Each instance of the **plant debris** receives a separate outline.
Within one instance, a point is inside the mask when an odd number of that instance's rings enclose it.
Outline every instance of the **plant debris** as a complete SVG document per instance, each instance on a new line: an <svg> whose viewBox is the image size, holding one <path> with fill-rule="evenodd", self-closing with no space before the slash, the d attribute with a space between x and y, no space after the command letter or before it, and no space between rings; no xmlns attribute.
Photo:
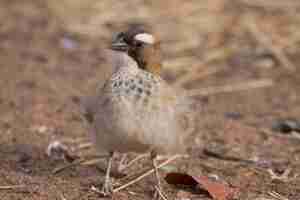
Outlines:
<svg viewBox="0 0 300 200"><path fill-rule="evenodd" d="M238 193L238 188L234 188L226 184L219 181L213 180L209 177L205 176L192 176L188 174L180 173L176 173L172 172L174 173L169 173L165 178L166 182L170 184L177 185L181 185L188 186L193 188L196 186L200 187L198 189L207 191L211 197L216 200L230 200L237 197Z"/></svg>

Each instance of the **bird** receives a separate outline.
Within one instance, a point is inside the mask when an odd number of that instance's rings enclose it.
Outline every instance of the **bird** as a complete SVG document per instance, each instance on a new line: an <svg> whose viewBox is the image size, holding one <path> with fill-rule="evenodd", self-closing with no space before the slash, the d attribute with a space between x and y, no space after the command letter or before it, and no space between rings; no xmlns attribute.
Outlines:
<svg viewBox="0 0 300 200"><path fill-rule="evenodd" d="M160 40L152 31L140 25L132 25L126 30L117 34L111 43L109 56L114 60L111 75L97 90L93 96L89 96L83 106L84 110L84 116L90 127L90 132L93 141L97 149L102 152L105 151L109 153L106 172L105 179L102 189L103 194L111 194L113 189L110 179L110 174L113 158L115 152L124 153L132 152L141 153L150 152L150 156L156 176L157 186L161 190L160 178L157 168L157 162L156 158L158 154L173 154L184 153L186 149L185 141L190 136L194 129L195 125L195 102L186 96L183 89L174 88L163 79L160 75L162 68L162 56Z"/></svg>

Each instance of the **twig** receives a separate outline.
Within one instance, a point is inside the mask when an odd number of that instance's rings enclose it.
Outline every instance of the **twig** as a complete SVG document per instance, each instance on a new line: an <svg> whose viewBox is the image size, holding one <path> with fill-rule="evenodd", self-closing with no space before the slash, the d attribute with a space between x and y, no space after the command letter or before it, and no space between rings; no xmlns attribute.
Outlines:
<svg viewBox="0 0 300 200"><path fill-rule="evenodd" d="M90 165L94 165L98 163L102 160L103 160L104 157L100 158L95 158L87 160L81 163L81 165L88 165L86 166Z"/></svg>
<svg viewBox="0 0 300 200"><path fill-rule="evenodd" d="M207 96L216 94L223 93L233 92L259 88L268 87L272 86L274 84L272 80L270 79L263 79L261 80L253 80L246 82L229 85L222 86L218 87L209 87L201 89L192 89L187 91L186 96Z"/></svg>
<svg viewBox="0 0 300 200"><path fill-rule="evenodd" d="M273 197L279 200L289 200L289 199L274 191L270 192L268 194Z"/></svg>
<svg viewBox="0 0 300 200"><path fill-rule="evenodd" d="M27 187L24 185L9 185L7 186L0 186L0 190L10 190L22 188Z"/></svg>
<svg viewBox="0 0 300 200"><path fill-rule="evenodd" d="M237 162L245 163L246 164L255 164L255 162L251 160L244 159L236 157L223 155L217 153L209 150L210 149L204 149L203 152L203 154L214 158L226 161Z"/></svg>
<svg viewBox="0 0 300 200"><path fill-rule="evenodd" d="M255 38L258 42L266 48L280 63L280 64L288 70L293 72L294 70L295 72L296 68L294 64L290 61L281 49L272 44L272 42L270 38L265 34L259 30L256 24L253 19L248 19L245 24L248 30Z"/></svg>
<svg viewBox="0 0 300 200"><path fill-rule="evenodd" d="M69 163L61 167L59 167L55 168L52 172L54 174L56 174L62 171L71 167L76 166L84 162L86 160L84 159L80 159L76 160L71 163Z"/></svg>
<svg viewBox="0 0 300 200"><path fill-rule="evenodd" d="M96 158L90 159L85 158L81 158L76 160L71 163L69 163L63 166L55 168L52 172L54 174L56 174L62 171L71 167L73 167L81 164L84 165L90 165L95 163L99 160L107 157L107 155L100 155L98 156L97 154ZM91 162L92 161L94 162Z"/></svg>
<svg viewBox="0 0 300 200"><path fill-rule="evenodd" d="M158 193L158 194L163 200L167 200L167 199L160 189L159 188L158 186L155 186L155 188Z"/></svg>
<svg viewBox="0 0 300 200"><path fill-rule="evenodd" d="M76 148L76 150L80 150L87 149L91 148L93 144L90 142L86 142L84 143L80 143Z"/></svg>
<svg viewBox="0 0 300 200"><path fill-rule="evenodd" d="M114 193L126 188L127 187L139 181L153 173L154 173L154 169L152 169L150 170L133 180L128 182L128 183L122 185L113 190L113 194ZM164 166L178 158L182 156L180 155L175 155L173 156L164 162L157 166L158 169Z"/></svg>

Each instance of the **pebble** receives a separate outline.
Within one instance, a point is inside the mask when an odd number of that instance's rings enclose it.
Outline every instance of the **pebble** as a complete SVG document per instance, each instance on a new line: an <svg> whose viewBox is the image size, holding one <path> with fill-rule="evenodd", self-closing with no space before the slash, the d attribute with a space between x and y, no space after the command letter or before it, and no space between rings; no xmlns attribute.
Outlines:
<svg viewBox="0 0 300 200"><path fill-rule="evenodd" d="M280 132L284 134L288 134L292 132L296 132L300 133L300 122L294 119L285 119L281 120L277 120L277 121L273 123L272 128L273 131Z"/></svg>

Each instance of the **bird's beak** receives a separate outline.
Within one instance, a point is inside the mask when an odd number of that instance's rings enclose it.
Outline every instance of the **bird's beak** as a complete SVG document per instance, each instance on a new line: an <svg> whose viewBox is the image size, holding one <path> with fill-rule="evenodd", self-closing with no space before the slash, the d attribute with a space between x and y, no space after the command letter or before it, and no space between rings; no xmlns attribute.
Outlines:
<svg viewBox="0 0 300 200"><path fill-rule="evenodd" d="M113 50L120 51L124 51L124 52L128 51L129 47L127 43L125 43L123 39L117 39L113 41L111 45L111 49Z"/></svg>

